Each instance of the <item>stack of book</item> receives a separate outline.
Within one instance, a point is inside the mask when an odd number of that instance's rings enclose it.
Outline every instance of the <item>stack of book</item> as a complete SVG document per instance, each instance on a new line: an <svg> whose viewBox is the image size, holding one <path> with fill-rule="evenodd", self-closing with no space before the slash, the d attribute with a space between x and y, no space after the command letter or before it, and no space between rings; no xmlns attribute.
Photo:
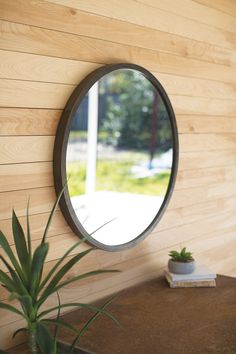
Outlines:
<svg viewBox="0 0 236 354"><path fill-rule="evenodd" d="M207 266L203 265L198 265L194 271L193 273L187 274L176 274L172 273L167 269L164 270L164 274L167 281L168 281L169 285L172 288L187 287L215 287L216 285L216 274L210 270Z"/></svg>

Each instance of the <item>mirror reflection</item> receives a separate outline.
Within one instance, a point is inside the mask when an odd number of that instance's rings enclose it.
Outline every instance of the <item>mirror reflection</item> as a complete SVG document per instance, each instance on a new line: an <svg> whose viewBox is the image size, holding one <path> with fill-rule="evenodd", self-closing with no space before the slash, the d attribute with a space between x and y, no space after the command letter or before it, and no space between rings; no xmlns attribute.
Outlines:
<svg viewBox="0 0 236 354"><path fill-rule="evenodd" d="M84 229L90 234L96 230L92 237L103 244L111 246L124 244L134 239L147 229L156 216L163 202L169 184L173 158L173 139L170 119L165 105L157 90L153 85L141 72L131 69L120 69L111 72L103 77L92 86L81 102L73 118L67 147L66 166L70 199L75 212Z"/></svg>

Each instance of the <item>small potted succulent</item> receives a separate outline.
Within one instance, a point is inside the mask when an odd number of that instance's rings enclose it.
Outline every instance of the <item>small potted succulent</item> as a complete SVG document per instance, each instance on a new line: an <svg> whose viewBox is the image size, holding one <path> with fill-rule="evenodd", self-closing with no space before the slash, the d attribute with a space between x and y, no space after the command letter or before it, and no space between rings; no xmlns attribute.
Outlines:
<svg viewBox="0 0 236 354"><path fill-rule="evenodd" d="M193 272L195 268L195 261L193 257L191 252L186 251L186 247L183 247L180 252L173 250L169 253L170 258L168 262L168 268L171 273L180 274L189 274Z"/></svg>

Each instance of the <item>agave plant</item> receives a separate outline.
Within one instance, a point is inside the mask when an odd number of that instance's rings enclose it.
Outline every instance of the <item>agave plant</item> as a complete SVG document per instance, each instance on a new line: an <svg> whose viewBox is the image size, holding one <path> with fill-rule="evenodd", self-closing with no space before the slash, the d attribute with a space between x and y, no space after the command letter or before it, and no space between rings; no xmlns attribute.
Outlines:
<svg viewBox="0 0 236 354"><path fill-rule="evenodd" d="M75 255L63 265L63 261L78 247L85 241L83 239L77 242L70 248L65 253L56 263L48 273L43 278L43 270L48 252L50 243L46 242L49 227L63 191L62 190L52 209L40 243L33 253L32 249L29 218L29 202L27 208L27 230L25 234L14 210L12 213L12 227L15 246L17 256L15 256L9 244L5 235L0 231L0 245L2 249L7 257L0 255L1 260L9 272L7 273L0 269L0 283L10 294L9 300L17 300L20 306L14 306L8 303L0 302L0 308L5 309L21 316L26 321L26 327L18 329L13 335L14 336L22 331L27 331L28 337L28 348L30 354L36 354L39 349L42 354L57 354L57 333L59 327L63 327L75 333L75 338L67 354L72 353L75 345L79 340L82 335L89 327L98 315L102 313L109 317L119 325L118 321L110 313L106 311L106 306L110 303L112 299L106 302L102 307L98 308L92 305L81 303L67 303L61 304L58 291L67 285L85 278L108 272L117 272L117 270L105 270L101 269L74 276L66 280L63 279L73 266L96 248L92 247ZM79 330L60 319L60 313L62 308L87 308L95 312L94 314L83 327ZM49 297L56 293L58 297L58 305L43 311L42 306ZM46 317L57 310L57 319L52 319ZM50 324L55 326L54 335L49 330ZM5 352L0 350L0 354Z"/></svg>

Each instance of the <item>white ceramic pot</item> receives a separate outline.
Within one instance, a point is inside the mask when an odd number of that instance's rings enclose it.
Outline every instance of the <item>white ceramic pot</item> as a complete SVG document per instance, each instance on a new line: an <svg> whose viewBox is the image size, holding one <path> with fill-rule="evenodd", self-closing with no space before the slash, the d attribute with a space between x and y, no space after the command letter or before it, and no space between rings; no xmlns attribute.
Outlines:
<svg viewBox="0 0 236 354"><path fill-rule="evenodd" d="M188 274L192 273L195 269L195 262L194 260L187 262L182 262L174 261L171 259L169 259L168 264L168 268L171 273L180 274Z"/></svg>

